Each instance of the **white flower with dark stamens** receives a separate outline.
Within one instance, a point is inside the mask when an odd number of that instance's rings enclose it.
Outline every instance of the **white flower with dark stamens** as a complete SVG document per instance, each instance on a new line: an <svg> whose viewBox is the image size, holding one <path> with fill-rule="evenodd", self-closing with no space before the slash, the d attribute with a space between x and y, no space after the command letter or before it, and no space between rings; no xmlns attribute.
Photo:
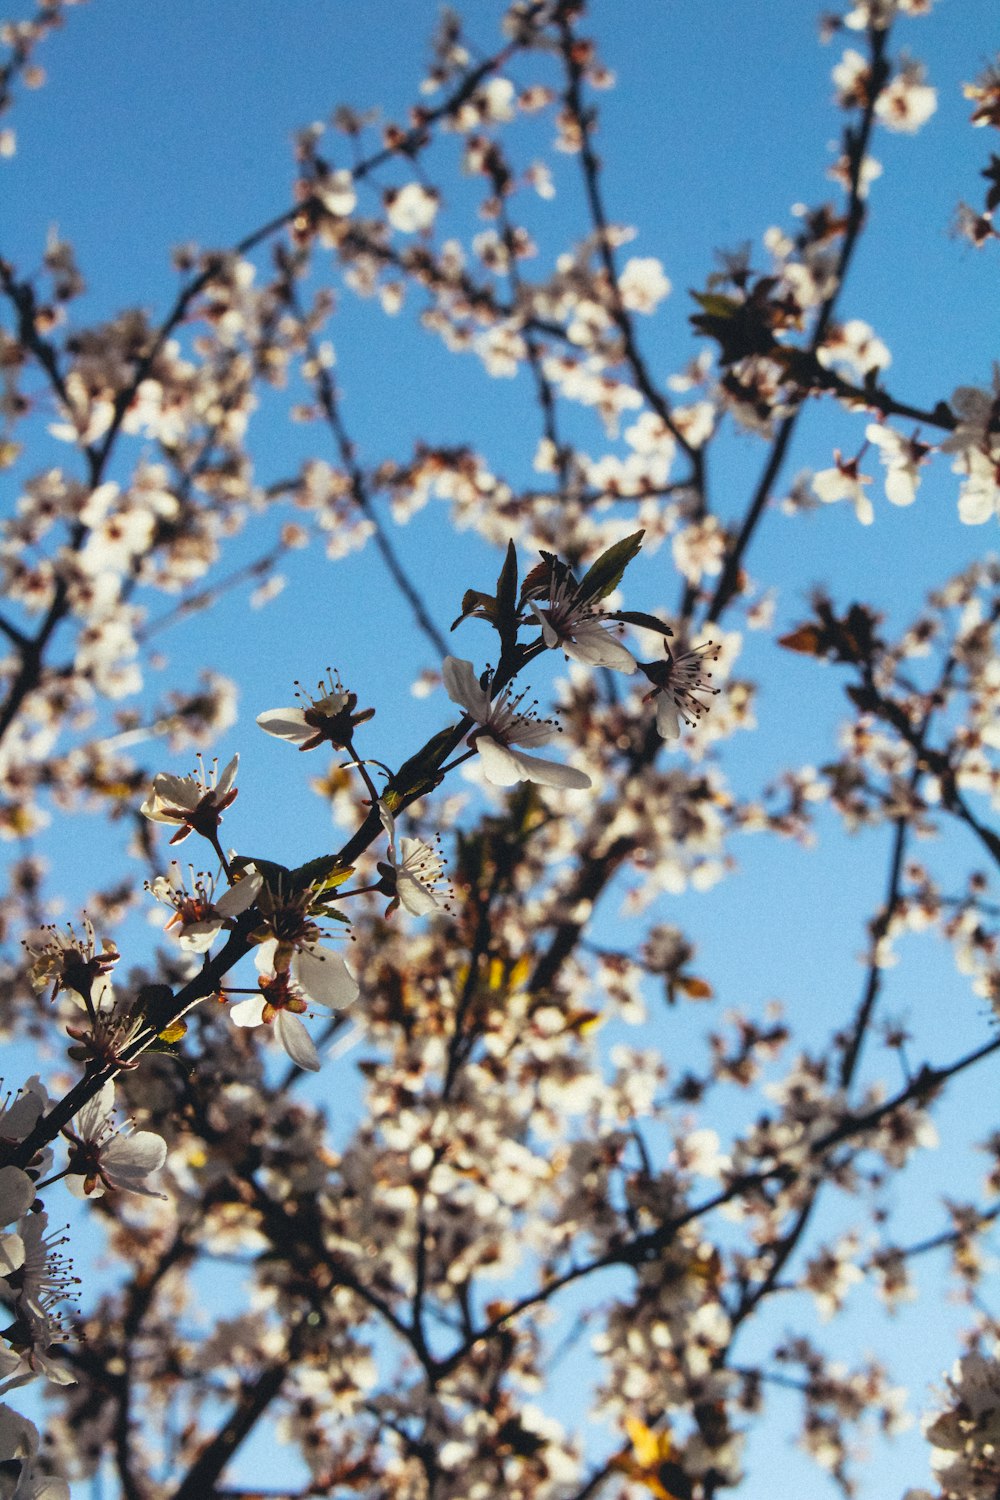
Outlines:
<svg viewBox="0 0 1000 1500"><path fill-rule="evenodd" d="M193 831L214 839L223 812L237 797L235 781L239 758L237 753L219 775L215 761L209 778L200 759L197 771L182 778L166 772L155 775L151 793L139 810L152 821L179 825L170 842L179 843Z"/></svg>
<svg viewBox="0 0 1000 1500"><path fill-rule="evenodd" d="M60 1305L75 1297L79 1279L73 1275L71 1263L58 1248L67 1242L65 1236L47 1235L48 1221L45 1212L26 1214L21 1226L25 1254L19 1277L20 1284L14 1307L14 1323L4 1331L7 1341L20 1357L20 1370L5 1379L6 1389L21 1384L41 1373L56 1384L75 1384L75 1378L64 1364L48 1356L51 1346L68 1341L70 1334Z"/></svg>
<svg viewBox="0 0 1000 1500"><path fill-rule="evenodd" d="M158 1135L149 1131L117 1131L112 1122L115 1105L114 1083L110 1080L73 1118L64 1133L70 1143L67 1185L74 1196L100 1197L106 1189L127 1191L146 1196L163 1198L165 1195L145 1186L145 1177L161 1168L166 1158L166 1145Z"/></svg>
<svg viewBox="0 0 1000 1500"><path fill-rule="evenodd" d="M471 662L449 656L445 658L442 668L444 683L450 698L481 726L470 737L480 755L487 780L497 786L509 786L524 780L556 788L583 789L591 786L590 776L564 764L525 754L513 747L519 745L532 747L546 743L560 730L554 721L540 719L530 712L519 712L523 696L511 700L509 684L491 701L489 689L481 686Z"/></svg>
<svg viewBox="0 0 1000 1500"><path fill-rule="evenodd" d="M435 888L445 880L443 861L436 850L419 839L401 838L397 853L394 817L382 798L378 801L378 811L388 837L388 862L377 864L383 879L382 889L392 897L386 915L401 904L412 914L419 916L447 906L446 893L439 893Z"/></svg>
<svg viewBox="0 0 1000 1500"><path fill-rule="evenodd" d="M558 582L553 570L547 603L543 609L532 597L527 601L539 624L546 647L561 649L566 657L588 665L604 667L630 674L636 670L635 659L604 622L605 617L593 607L593 598L581 597L577 587L567 577Z"/></svg>
<svg viewBox="0 0 1000 1500"><path fill-rule="evenodd" d="M260 993L234 1005L230 1013L234 1024L241 1027L253 1027L272 1024L279 1041L292 1061L305 1070L318 1071L320 1059L308 1032L299 1017L313 1003L335 1011L350 1003L358 993L357 985L340 956L324 950L321 955L300 953L294 955L289 969L259 974ZM308 998L295 978L296 971L301 969L304 958L312 985ZM272 955L265 951L276 945L266 944L257 952L257 967L262 970L268 969Z"/></svg>
<svg viewBox="0 0 1000 1500"><path fill-rule="evenodd" d="M261 943L255 955L255 965L262 975L288 975L295 988L310 1002L331 1010L339 1010L353 1003L359 993L358 984L342 957L331 949L317 942L303 943L289 951L286 945L273 938Z"/></svg>
<svg viewBox="0 0 1000 1500"><path fill-rule="evenodd" d="M708 710L710 705L702 701L696 694L716 695L720 690L710 685L711 673L704 671L704 662L718 659L720 649L711 640L693 649L674 653L665 642L666 659L662 662L638 663L639 668L654 685L653 690L645 695L644 702L657 698L656 721L658 733L665 739L676 739L680 736L682 722L693 728Z"/></svg>
<svg viewBox="0 0 1000 1500"><path fill-rule="evenodd" d="M860 455L852 459L844 459L838 449L834 455L836 463L835 467L821 471L813 475L812 484L813 491L819 499L827 504L848 498L854 506L858 520L864 525L870 525L874 519L874 508L863 487L871 482L871 477L859 472Z"/></svg>
<svg viewBox="0 0 1000 1500"><path fill-rule="evenodd" d="M107 939L102 939L101 952L97 952L93 925L85 914L83 921L85 936L80 940L70 926L64 932L53 925L44 927L28 935L22 943L32 960L31 984L38 993L52 984L52 1000L63 989L74 991L86 1002L94 1003L94 984L103 981L121 957L114 943Z"/></svg>
<svg viewBox="0 0 1000 1500"><path fill-rule="evenodd" d="M295 685L302 705L265 711L257 717L257 724L269 735L292 742L302 751L313 749L325 742L341 750L351 743L354 727L373 717L374 709L355 712L358 700L356 693L344 690L339 678L331 674L328 668L327 679L318 683L318 696L305 694Z"/></svg>
<svg viewBox="0 0 1000 1500"><path fill-rule="evenodd" d="M172 933L184 950L197 953L206 952L222 929L250 907L260 892L262 880L259 874L246 875L215 899L213 879L204 872L197 874L191 869L192 887L191 893L185 887L179 866L176 861L171 863L169 875L156 877L147 887L157 900L175 909L164 930Z"/></svg>
<svg viewBox="0 0 1000 1500"><path fill-rule="evenodd" d="M259 944L255 960L259 973L270 975L288 975L292 983L305 999L334 1011L349 1005L358 995L357 983L343 959L321 941L325 934L313 914L327 915L318 903L318 893L312 886L288 891L280 880L276 889L263 885L257 900L263 923L253 934L253 940ZM259 1025L259 1020L236 1023ZM232 1015L242 1009L236 1005Z"/></svg>

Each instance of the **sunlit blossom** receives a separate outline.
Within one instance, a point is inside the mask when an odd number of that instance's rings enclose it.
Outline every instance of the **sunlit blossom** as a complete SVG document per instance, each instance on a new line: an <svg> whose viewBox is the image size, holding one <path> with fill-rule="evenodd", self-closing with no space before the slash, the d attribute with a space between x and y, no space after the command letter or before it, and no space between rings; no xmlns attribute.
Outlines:
<svg viewBox="0 0 1000 1500"><path fill-rule="evenodd" d="M549 742L560 730L554 721L540 719L530 712L522 712L519 707L524 695L512 700L509 683L491 700L490 687L482 688L471 662L449 656L445 658L442 668L444 683L450 698L482 727L470 736L480 755L486 779L495 785L508 786L524 780L563 789L582 789L591 786L590 777L575 768L524 753L515 747L522 745L532 747Z"/></svg>
<svg viewBox="0 0 1000 1500"><path fill-rule="evenodd" d="M721 691L711 685L711 673L705 670L705 662L717 660L721 648L709 640L693 649L675 652L664 642L665 661L638 664L639 669L654 685L652 691L645 695L644 701L656 700L656 726L662 738L671 740L679 737L682 723L694 728L710 706L697 695L712 696Z"/></svg>
<svg viewBox="0 0 1000 1500"><path fill-rule="evenodd" d="M110 1080L83 1106L63 1132L70 1144L67 1185L76 1196L100 1197L106 1189L126 1191L150 1197L166 1197L145 1184L146 1177L161 1168L166 1158L166 1145L160 1136L150 1131L127 1131L114 1127L115 1085Z"/></svg>
<svg viewBox="0 0 1000 1500"><path fill-rule="evenodd" d="M378 865L386 893L391 896L387 914L401 904L414 915L420 916L445 907L449 890L446 885L443 860L435 849L420 839L402 838L397 849L394 818L383 798L378 803L379 814L388 837L388 861Z"/></svg>
<svg viewBox="0 0 1000 1500"><path fill-rule="evenodd" d="M51 999L55 999L61 990L74 991L90 1008L97 1002L107 976L121 958L115 943L105 937L101 942L101 951L97 951L94 928L88 916L83 916L84 937L78 938L70 926L63 930L53 925L36 930L22 941L31 961L31 981L34 989L40 992L52 985Z"/></svg>
<svg viewBox="0 0 1000 1500"><path fill-rule="evenodd" d="M183 778L164 771L155 775L151 792L139 809L149 820L179 826L169 842L173 844L185 840L191 832L197 832L214 841L223 814L239 794L235 782L239 759L236 753L219 775L216 762L207 776L200 758L197 771Z"/></svg>
<svg viewBox="0 0 1000 1500"><path fill-rule="evenodd" d="M262 879L256 872L249 873L221 893L216 900L213 880L208 874L191 872L191 891L186 888L179 864L172 862L169 875L157 876L149 885L149 890L157 900L175 909L164 928L176 938L183 949L197 953L207 951L223 928L252 905L261 889Z"/></svg>
<svg viewBox="0 0 1000 1500"><path fill-rule="evenodd" d="M529 597L527 602L541 629L545 645L551 649L560 649L566 657L588 665L606 667L628 674L635 672L635 660L631 653L616 637L614 624L596 608L593 598L582 595L579 586L567 577L560 577L553 569L547 596L541 604L537 598Z"/></svg>
<svg viewBox="0 0 1000 1500"><path fill-rule="evenodd" d="M326 680L321 680L315 695L307 694L296 685L302 705L265 711L257 716L257 723L267 734L295 743L301 751L314 749L325 742L338 750L350 746L355 727L373 717L373 708L356 712L358 695L344 689L338 676L328 671Z"/></svg>

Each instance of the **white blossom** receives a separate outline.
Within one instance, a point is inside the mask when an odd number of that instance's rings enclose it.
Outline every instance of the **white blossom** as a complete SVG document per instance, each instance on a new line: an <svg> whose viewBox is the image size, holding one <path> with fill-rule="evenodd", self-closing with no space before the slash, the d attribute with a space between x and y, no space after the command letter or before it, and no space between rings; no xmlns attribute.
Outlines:
<svg viewBox="0 0 1000 1500"><path fill-rule="evenodd" d="M525 754L514 747L520 745L534 746L548 742L558 731L557 724L518 710L524 696L511 700L509 683L491 700L489 689L481 687L471 662L448 656L441 667L448 696L481 726L472 737L482 760L486 778L494 785L509 786L523 780L566 789L583 789L592 785L588 775L564 764Z"/></svg>

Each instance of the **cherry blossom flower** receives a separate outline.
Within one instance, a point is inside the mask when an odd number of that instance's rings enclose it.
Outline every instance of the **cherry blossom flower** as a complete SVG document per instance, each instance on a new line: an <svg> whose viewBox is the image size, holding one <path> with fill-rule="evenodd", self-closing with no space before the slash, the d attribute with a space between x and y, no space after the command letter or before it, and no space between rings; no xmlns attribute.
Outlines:
<svg viewBox="0 0 1000 1500"><path fill-rule="evenodd" d="M1000 439L994 429L1000 413L1000 366L994 372L991 391L973 387L958 387L949 401L958 418L955 431L940 444L942 451L955 453L953 470L966 476L959 493L959 518L967 525L981 524L1000 513Z"/></svg>
<svg viewBox="0 0 1000 1500"><path fill-rule="evenodd" d="M593 598L584 596L571 578L558 576L554 568L551 575L547 601L542 609L533 597L527 601L540 626L544 643L550 649L560 648L566 657L588 665L606 667L630 674L635 671L635 658L603 622L605 617L595 608Z"/></svg>
<svg viewBox="0 0 1000 1500"><path fill-rule="evenodd" d="M618 279L618 283L623 305L628 309L648 314L655 312L658 304L670 294L671 284L664 272L660 261L654 257L631 257L626 263Z"/></svg>
<svg viewBox="0 0 1000 1500"><path fill-rule="evenodd" d="M105 1189L127 1191L145 1196L161 1198L165 1195L145 1186L145 1177L161 1168L166 1158L166 1143L154 1132L144 1130L127 1133L114 1127L112 1121L115 1105L114 1081L108 1081L96 1095L83 1106L63 1132L70 1143L67 1185L74 1196L95 1198L103 1195Z"/></svg>
<svg viewBox="0 0 1000 1500"><path fill-rule="evenodd" d="M890 502L898 506L906 506L914 502L919 481L919 471L931 450L930 446L919 441L915 434L908 439L890 428L878 423L871 423L866 428L866 436L879 450L881 459L887 470L885 482L886 495Z"/></svg>
<svg viewBox="0 0 1000 1500"><path fill-rule="evenodd" d="M382 195L388 219L393 228L405 233L415 233L428 230L432 227L438 210L440 198L438 192L414 181L397 188L387 189Z"/></svg>
<svg viewBox="0 0 1000 1500"><path fill-rule="evenodd" d="M142 804L140 810L150 821L179 825L169 843L173 844L185 840L193 830L214 842L222 814L237 796L235 781L239 758L237 753L226 766L219 776L215 761L209 779L200 758L197 771L183 778L163 771L154 777L152 792Z"/></svg>
<svg viewBox="0 0 1000 1500"><path fill-rule="evenodd" d="M813 491L823 502L830 503L849 498L854 505L858 520L865 526L874 522L874 508L863 487L871 482L871 477L858 472L860 457L848 460L843 458L840 451L835 450L836 466L814 474L812 482Z"/></svg>
<svg viewBox="0 0 1000 1500"><path fill-rule="evenodd" d="M297 744L300 751L312 750L325 742L340 750L350 745L355 727L373 717L374 708L355 713L358 700L357 695L343 688L339 678L328 670L327 679L318 683L318 697L297 692L305 706L274 709L258 715L256 722L267 734Z"/></svg>
<svg viewBox="0 0 1000 1500"><path fill-rule="evenodd" d="M53 1346L67 1341L69 1332L63 1319L62 1304L75 1297L79 1279L73 1274L71 1261L59 1251L66 1237L48 1233L48 1219L45 1211L26 1214L21 1227L25 1257L19 1271L14 1323L4 1331L4 1336L19 1357L19 1369L5 1377L4 1385L6 1389L25 1383L40 1373L57 1385L75 1384L75 1377L63 1363L51 1357L48 1352Z"/></svg>
<svg viewBox="0 0 1000 1500"><path fill-rule="evenodd" d="M184 950L195 953L206 952L220 932L234 918L249 908L257 897L264 882L256 871L245 876L215 899L213 880L208 874L191 872L193 891L187 892L179 866L176 861L171 863L169 875L156 877L147 887L158 901L175 909L164 930L172 933Z"/></svg>
<svg viewBox="0 0 1000 1500"><path fill-rule="evenodd" d="M896 132L915 133L937 110L937 90L923 81L925 73L923 65L915 61L907 61L897 75L879 95L875 108L876 117L886 127Z"/></svg>
<svg viewBox="0 0 1000 1500"><path fill-rule="evenodd" d="M84 937L79 939L68 925L65 933L53 925L44 927L28 935L22 942L32 961L30 974L32 986L39 993L52 983L52 1000L64 989L76 992L91 1010L106 986L106 976L119 961L120 955L116 945L108 939L102 939L101 952L97 953L94 929L88 917L83 915Z"/></svg>
<svg viewBox="0 0 1000 1500"><path fill-rule="evenodd" d="M261 993L233 1005L230 1014L235 1025L246 1028L273 1024L279 1041L292 1061L305 1070L318 1072L320 1060L309 1034L299 1017L313 1002L333 1011L343 1008L357 996L358 986L343 960L329 950L320 950L317 946L294 954L288 968L261 973L258 980ZM277 944L268 943L259 949L255 959L259 970L269 970ZM309 986L308 995L301 979L302 974Z"/></svg>
<svg viewBox="0 0 1000 1500"><path fill-rule="evenodd" d="M1000 519L1000 451L994 456L972 448L964 458L964 469L966 477L959 490L958 514L961 521L968 525L980 525L996 516ZM961 472L963 465L957 462L954 467Z"/></svg>
<svg viewBox="0 0 1000 1500"><path fill-rule="evenodd" d="M394 818L383 798L378 801L378 811L388 837L388 863L379 862L378 868L383 880L383 890L392 897L386 915L401 904L414 915L421 916L447 906L446 898L435 889L444 879L443 861L435 849L420 839L401 838L397 853Z"/></svg>
<svg viewBox="0 0 1000 1500"><path fill-rule="evenodd" d="M275 889L264 883L257 899L263 923L253 936L258 945L255 961L260 977L258 982L266 998L255 996L234 1006L230 1013L236 1025L253 1026L270 1023L280 1013L290 1012L279 1028L279 1039L296 1061L302 1056L316 1057L311 1042L295 1015L313 1003L330 1010L339 1010L351 1004L359 993L356 980L341 956L321 942L324 933L315 918L319 893L312 887L287 891L280 881ZM317 1061L299 1062L302 1067L315 1068Z"/></svg>
<svg viewBox="0 0 1000 1500"><path fill-rule="evenodd" d="M556 788L583 789L591 786L590 776L564 764L525 754L513 747L519 745L534 746L548 742L559 730L555 723L517 710L524 695L512 700L508 683L491 702L491 675L486 688L481 686L471 662L447 656L441 668L448 696L482 727L470 736L480 755L487 781L499 786L510 786L524 780Z"/></svg>
<svg viewBox="0 0 1000 1500"><path fill-rule="evenodd" d="M666 657L664 662L638 663L639 668L654 685L643 701L657 698L656 721L658 733L665 739L676 739L680 736L682 722L693 728L710 706L696 697L698 693L716 695L720 690L710 685L711 674L704 671L704 662L718 659L720 647L709 641L693 649L674 653L664 642Z"/></svg>

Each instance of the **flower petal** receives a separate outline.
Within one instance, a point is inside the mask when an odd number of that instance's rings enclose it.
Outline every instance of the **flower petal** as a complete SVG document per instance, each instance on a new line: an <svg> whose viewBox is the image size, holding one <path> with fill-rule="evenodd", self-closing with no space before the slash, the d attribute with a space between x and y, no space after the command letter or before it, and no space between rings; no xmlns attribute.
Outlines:
<svg viewBox="0 0 1000 1500"><path fill-rule="evenodd" d="M19 1234L13 1231L4 1231L0 1236L0 1276L7 1277L23 1265L25 1256L25 1250L22 1238Z"/></svg>
<svg viewBox="0 0 1000 1500"><path fill-rule="evenodd" d="M442 676L449 698L479 722L485 722L489 712L489 697L479 682L471 661L447 656L442 665Z"/></svg>
<svg viewBox="0 0 1000 1500"><path fill-rule="evenodd" d="M229 888L214 902L215 910L219 915L225 918L235 917L247 909L255 901L263 886L263 880L259 873L246 874L234 885Z"/></svg>
<svg viewBox="0 0 1000 1500"><path fill-rule="evenodd" d="M81 1109L73 1119L73 1128L82 1139L89 1141L97 1137L113 1111L115 1104L115 1089L113 1081L108 1081L102 1087Z"/></svg>
<svg viewBox="0 0 1000 1500"><path fill-rule="evenodd" d="M222 771L215 788L215 796L218 801L228 794L235 782L239 761L239 756L237 752Z"/></svg>
<svg viewBox="0 0 1000 1500"><path fill-rule="evenodd" d="M278 1013L275 1023L275 1027L279 1040L292 1061L305 1070L318 1071L320 1067L320 1059L307 1030L296 1014L283 1010Z"/></svg>
<svg viewBox="0 0 1000 1500"><path fill-rule="evenodd" d="M680 735L680 717L676 706L666 694L660 694L657 701L656 718L656 729L663 739L668 740L677 739Z"/></svg>
<svg viewBox="0 0 1000 1500"><path fill-rule="evenodd" d="M234 1024L240 1027L254 1027L263 1023L263 1013L266 1002L262 994L248 998L231 1007L229 1013Z"/></svg>
<svg viewBox="0 0 1000 1500"><path fill-rule="evenodd" d="M591 778L585 773L564 763L527 755L515 750L510 752L521 769L523 779L542 785L571 790L583 790L592 787Z"/></svg>
<svg viewBox="0 0 1000 1500"><path fill-rule="evenodd" d="M256 722L260 728L270 735L297 743L301 743L312 737L315 732L306 722L304 710L292 707L266 711L257 716Z"/></svg>
<svg viewBox="0 0 1000 1500"><path fill-rule="evenodd" d="M581 624L574 630L574 640L564 640L560 643L565 656L585 664L603 667L629 674L635 673L636 663L630 651L605 628L595 621Z"/></svg>
<svg viewBox="0 0 1000 1500"><path fill-rule="evenodd" d="M16 1221L29 1208L35 1197L35 1185L25 1172L14 1166L6 1166L0 1169L0 1223L7 1224ZM0 1270L0 1275L8 1274Z"/></svg>
<svg viewBox="0 0 1000 1500"><path fill-rule="evenodd" d="M513 785L526 778L522 770L520 761L507 746L502 745L489 735L481 734L477 736L476 742L486 778L491 784L504 787Z"/></svg>
<svg viewBox="0 0 1000 1500"><path fill-rule="evenodd" d="M343 959L331 949L316 944L309 948L301 949L293 957L291 965L291 977L308 999L331 1010L340 1009L352 1003L359 993L358 985Z"/></svg>

